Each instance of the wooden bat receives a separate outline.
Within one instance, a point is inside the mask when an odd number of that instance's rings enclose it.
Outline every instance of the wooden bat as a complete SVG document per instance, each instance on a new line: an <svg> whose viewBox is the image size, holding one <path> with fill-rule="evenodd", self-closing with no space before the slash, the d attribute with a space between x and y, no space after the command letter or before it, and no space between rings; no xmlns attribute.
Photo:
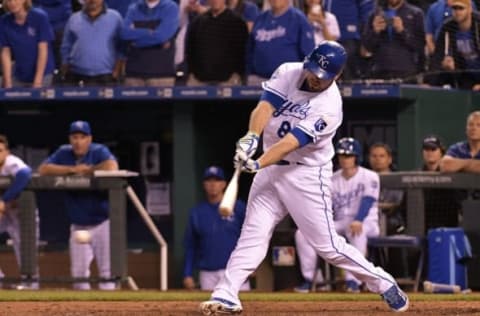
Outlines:
<svg viewBox="0 0 480 316"><path fill-rule="evenodd" d="M445 32L445 40L444 38L445 44L444 55L447 56L449 56L449 48L450 44L449 41L450 37L448 32Z"/></svg>
<svg viewBox="0 0 480 316"><path fill-rule="evenodd" d="M236 168L234 173L226 189L223 197L220 203L219 208L219 212L222 217L227 217L232 215L237 197L238 189L238 182L241 171L241 165L239 164Z"/></svg>
<svg viewBox="0 0 480 316"><path fill-rule="evenodd" d="M436 283L428 281L424 281L423 285L425 294L426 293L458 293L462 292L460 286L456 285L446 284Z"/></svg>

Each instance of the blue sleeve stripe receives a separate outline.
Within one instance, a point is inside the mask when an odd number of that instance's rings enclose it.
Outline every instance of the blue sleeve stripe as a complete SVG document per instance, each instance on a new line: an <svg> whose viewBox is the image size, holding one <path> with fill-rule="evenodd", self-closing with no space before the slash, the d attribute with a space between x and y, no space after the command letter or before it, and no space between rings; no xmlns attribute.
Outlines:
<svg viewBox="0 0 480 316"><path fill-rule="evenodd" d="M299 128L297 127L293 129L290 132L293 136L297 138L298 142L299 140L300 147L302 147L313 141L313 138L302 130Z"/></svg>
<svg viewBox="0 0 480 316"><path fill-rule="evenodd" d="M359 221L363 221L368 215L371 208L373 204L376 200L374 197L370 196L365 196L363 197L362 198L357 215L355 216L355 220Z"/></svg>
<svg viewBox="0 0 480 316"><path fill-rule="evenodd" d="M2 197L3 202L8 202L13 200L16 199L29 182L31 178L31 169L28 167L19 170L16 174L11 185L9 187L4 193Z"/></svg>
<svg viewBox="0 0 480 316"><path fill-rule="evenodd" d="M269 102L275 109L279 109L281 106L281 105L285 103L285 99L274 93L265 90L262 94L260 100Z"/></svg>

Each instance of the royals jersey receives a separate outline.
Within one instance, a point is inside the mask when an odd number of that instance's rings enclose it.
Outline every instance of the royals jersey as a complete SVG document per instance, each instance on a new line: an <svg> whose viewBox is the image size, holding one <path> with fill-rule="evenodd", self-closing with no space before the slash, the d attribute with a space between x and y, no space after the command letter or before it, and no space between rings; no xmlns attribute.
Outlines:
<svg viewBox="0 0 480 316"><path fill-rule="evenodd" d="M359 209L361 200L365 196L369 196L374 198L375 202L370 209L365 220L378 220L378 207L376 201L378 201L380 186L379 177L377 173L362 167L358 167L357 173L352 177L348 179L342 176L342 171L341 169L335 172L332 177L332 200L335 220L341 220L347 217L353 220L357 214Z"/></svg>
<svg viewBox="0 0 480 316"><path fill-rule="evenodd" d="M24 168L28 168L28 167L21 159L16 156L9 154L6 158L5 162L3 166L0 170L0 175L3 176L15 176L19 170Z"/></svg>
<svg viewBox="0 0 480 316"><path fill-rule="evenodd" d="M330 162L334 155L332 139L343 118L341 95L335 81L328 88L320 93L303 91L298 88L303 80L303 63L296 63L284 63L278 68L269 80L263 83L264 95L261 99L266 99L275 107L275 111L264 130L263 135L263 146L264 151L268 150L272 145L276 143L289 132L301 131L310 137L312 141L285 156L283 160L314 166L321 166Z"/></svg>

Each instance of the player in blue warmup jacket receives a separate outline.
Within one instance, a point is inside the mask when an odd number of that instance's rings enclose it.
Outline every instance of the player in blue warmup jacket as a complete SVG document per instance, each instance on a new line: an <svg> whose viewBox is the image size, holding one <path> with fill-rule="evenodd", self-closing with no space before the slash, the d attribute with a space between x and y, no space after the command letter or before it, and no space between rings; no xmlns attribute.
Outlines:
<svg viewBox="0 0 480 316"><path fill-rule="evenodd" d="M107 197L104 192L80 191L72 191L65 194L65 202L71 222L70 250L71 272L73 278L85 278L90 277L90 265L93 259L96 259L99 274L101 278L110 278L110 234L109 207ZM69 137L70 144L63 145L42 163L38 170L41 175L90 175L96 170L118 170L118 164L115 157L106 146L96 143L92 143L92 136L89 123L84 121L76 121L70 124ZM90 232L91 240L87 243L79 243L74 238L76 230L86 230ZM110 290L115 289L115 282L101 282L98 287L103 290ZM86 290L90 289L90 284L86 282L76 282L73 287L77 289Z"/></svg>
<svg viewBox="0 0 480 316"><path fill-rule="evenodd" d="M223 275L229 257L235 246L240 235L242 225L244 221L246 206L242 201L237 200L233 213L230 217L224 218L220 216L218 208L226 185L223 169L215 166L211 166L205 170L203 178L203 185L206 196L206 200L193 207L190 211L189 221L185 232L184 247L185 247L184 284L185 288L190 289L195 288L195 284L193 274L195 268L199 270L199 282L201 290L212 290ZM249 290L250 286L248 280L241 285L241 290Z"/></svg>

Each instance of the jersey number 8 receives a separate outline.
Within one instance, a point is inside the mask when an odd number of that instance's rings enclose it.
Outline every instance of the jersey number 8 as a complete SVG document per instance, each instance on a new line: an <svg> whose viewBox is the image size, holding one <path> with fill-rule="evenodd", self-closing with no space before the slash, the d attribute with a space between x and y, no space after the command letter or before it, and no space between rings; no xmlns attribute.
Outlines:
<svg viewBox="0 0 480 316"><path fill-rule="evenodd" d="M279 129L277 130L277 134L279 138L283 138L284 136L290 132L291 128L290 122L286 121L283 121L280 125Z"/></svg>

